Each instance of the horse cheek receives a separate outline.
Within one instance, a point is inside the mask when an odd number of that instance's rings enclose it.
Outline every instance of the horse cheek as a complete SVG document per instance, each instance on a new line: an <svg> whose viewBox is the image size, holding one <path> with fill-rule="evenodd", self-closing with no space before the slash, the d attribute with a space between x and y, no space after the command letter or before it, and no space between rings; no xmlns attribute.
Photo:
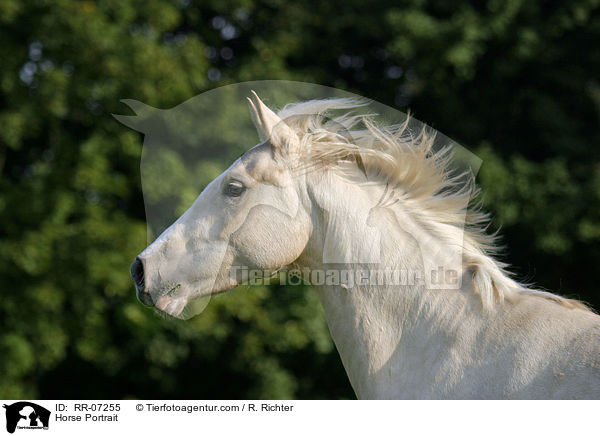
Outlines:
<svg viewBox="0 0 600 436"><path fill-rule="evenodd" d="M291 263L298 258L304 249L308 240L308 234L301 220L295 219L272 207L257 207L250 212L243 226L231 235L231 244L236 250L240 258L244 259L245 267L269 270L276 270Z"/></svg>

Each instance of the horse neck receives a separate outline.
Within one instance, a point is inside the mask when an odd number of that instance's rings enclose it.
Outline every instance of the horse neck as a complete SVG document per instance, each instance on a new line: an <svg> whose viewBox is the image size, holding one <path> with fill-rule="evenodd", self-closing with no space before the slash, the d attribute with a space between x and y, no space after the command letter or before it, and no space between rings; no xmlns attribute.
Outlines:
<svg viewBox="0 0 600 436"><path fill-rule="evenodd" d="M459 288L451 290L426 290L424 283L410 282L411 271L423 277L428 254L419 247L418 222L408 222L410 216L398 203L392 206L394 213L382 212L379 225L384 225L381 234L380 246L382 255L375 269L405 272L406 279L399 285L379 282L372 285L346 286L337 283L316 285L325 313L330 331L354 389L359 398L397 396L400 388L409 396L417 397L407 387L416 383L420 394L424 385L417 382L432 375L425 372L423 363L435 356L436 360L445 353L451 353L448 344L456 343L462 333L461 323L468 322L471 334L477 334L477 325L481 320L481 303L472 291L472 283L466 273ZM372 206L373 200L384 192L385 186L372 186L367 189L338 185L328 192L336 192L335 198L327 196L322 189L312 191L314 225L313 234L306 251L298 261L299 265L313 271L318 269L328 271L339 269L351 272L346 276L351 276L364 269L364 263L351 262L361 258L367 259L373 255L373 244L368 239L373 237L365 223L365 210ZM342 262L331 263L323 254L337 251ZM411 232L404 231L394 219L403 216L403 227L413 227Z"/></svg>

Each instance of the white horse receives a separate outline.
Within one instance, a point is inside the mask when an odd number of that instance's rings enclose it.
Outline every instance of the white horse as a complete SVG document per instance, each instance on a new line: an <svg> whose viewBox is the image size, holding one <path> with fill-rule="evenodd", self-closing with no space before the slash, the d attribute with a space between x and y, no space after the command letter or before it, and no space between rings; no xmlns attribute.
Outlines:
<svg viewBox="0 0 600 436"><path fill-rule="evenodd" d="M462 183L448 170L448 150L432 151L432 138L425 129L415 136L406 125L378 129L368 116L357 115L352 111L365 102L346 99L318 100L288 105L276 115L254 93L250 100L250 111L262 142L248 151L209 185L182 216L137 257L131 269L140 300L178 318L193 299L234 288L245 279L234 273L240 266L274 273L292 265L310 272L325 272L330 280L316 282L331 333L357 397L363 399L499 399L536 398L541 399L600 398L600 317L579 302L524 286L513 280L493 257L494 238L483 231L484 214L467 206L475 192L472 182ZM361 279L349 285L335 279L336 268L355 273L365 272L365 265L388 271L410 271L417 279L398 284ZM427 274L458 251L460 260L448 277L448 286L433 286Z"/></svg>

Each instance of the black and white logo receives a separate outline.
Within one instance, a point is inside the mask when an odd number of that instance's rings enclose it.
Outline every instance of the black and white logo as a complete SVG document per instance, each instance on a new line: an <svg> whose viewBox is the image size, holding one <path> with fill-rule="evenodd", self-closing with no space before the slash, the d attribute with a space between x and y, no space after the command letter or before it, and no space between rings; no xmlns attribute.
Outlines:
<svg viewBox="0 0 600 436"><path fill-rule="evenodd" d="M7 405L2 405L6 410L6 430L10 433L14 433L16 429L48 429L50 416L51 412L43 407L31 402L22 401Z"/></svg>

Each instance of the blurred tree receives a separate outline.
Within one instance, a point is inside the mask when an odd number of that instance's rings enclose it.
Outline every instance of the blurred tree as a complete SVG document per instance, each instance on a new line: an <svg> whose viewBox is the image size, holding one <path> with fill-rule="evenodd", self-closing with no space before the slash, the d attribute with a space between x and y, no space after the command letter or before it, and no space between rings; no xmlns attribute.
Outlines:
<svg viewBox="0 0 600 436"><path fill-rule="evenodd" d="M139 183L140 136L117 123L109 113L123 113L120 98L133 98L158 107L168 108L214 86L243 80L292 79L339 87L400 107L410 107L418 117L477 153L484 161L480 176L486 205L503 225L509 260L521 276L561 293L578 296L600 307L592 272L600 260L600 162L597 148L600 101L599 6L597 0L573 0L569 2L481 1L318 2L313 0L141 1L0 0L0 290L0 397L106 398L110 397L211 398L352 398L352 393L330 339L315 292L307 288L260 287L216 297L202 315L187 322L161 320L136 302L127 267L146 242L143 201Z"/></svg>

